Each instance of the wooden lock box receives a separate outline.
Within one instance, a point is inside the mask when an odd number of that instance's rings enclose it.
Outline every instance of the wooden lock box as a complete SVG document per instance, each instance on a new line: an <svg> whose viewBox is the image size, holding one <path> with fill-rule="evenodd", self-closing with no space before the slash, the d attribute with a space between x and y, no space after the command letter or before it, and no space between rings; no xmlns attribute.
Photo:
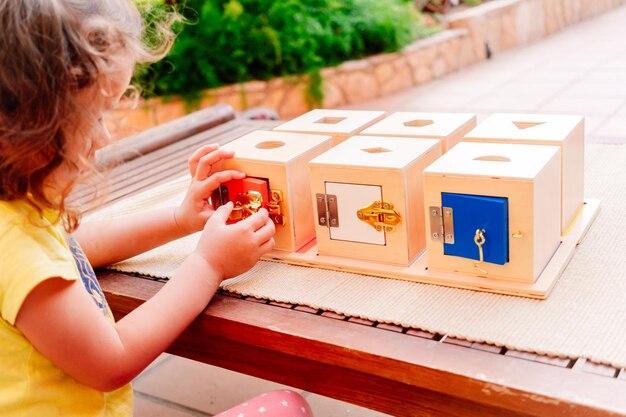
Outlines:
<svg viewBox="0 0 626 417"><path fill-rule="evenodd" d="M337 144L352 136L356 135L362 130L383 117L385 112L379 111L343 110L320 109L315 109L282 124L274 128L274 131L281 131L312 134L332 135L333 143Z"/></svg>
<svg viewBox="0 0 626 417"><path fill-rule="evenodd" d="M409 265L425 249L423 203L422 170L441 155L440 141L435 139L417 141L413 139L398 138L354 136L313 159L309 164L312 194L315 201L314 212L318 254L352 258L402 265Z"/></svg>
<svg viewBox="0 0 626 417"><path fill-rule="evenodd" d="M267 208L276 225L275 250L296 251L315 238L308 165L308 161L332 147L331 136L312 135L267 131L255 131L222 146L223 149L233 150L235 154L234 158L221 161L216 167L219 170L235 169L246 173L247 177L242 180L232 180L219 187L210 199L214 208L228 201L233 201L235 206L230 218L231 222L238 221L263 207Z"/></svg>
<svg viewBox="0 0 626 417"><path fill-rule="evenodd" d="M427 263L429 270L448 271L477 276L534 283L554 254L560 243L560 147L552 146L462 142L447 152L424 171L424 193L427 230Z"/></svg>
<svg viewBox="0 0 626 417"><path fill-rule="evenodd" d="M474 114L460 113L431 113L409 112L398 112L392 114L377 122L362 131L360 135L388 136L397 137L420 138L436 138L440 140L442 145L442 150L444 153L462 140L466 133L476 126L476 117Z"/></svg>
<svg viewBox="0 0 626 417"><path fill-rule="evenodd" d="M561 234L567 234L568 229L576 219L584 204L584 119L580 116L566 115L506 114L493 114L468 133L463 140L467 142L518 143L538 145L559 146L561 150L561 172L562 182L560 190L561 200L561 217L559 221L561 228Z"/></svg>

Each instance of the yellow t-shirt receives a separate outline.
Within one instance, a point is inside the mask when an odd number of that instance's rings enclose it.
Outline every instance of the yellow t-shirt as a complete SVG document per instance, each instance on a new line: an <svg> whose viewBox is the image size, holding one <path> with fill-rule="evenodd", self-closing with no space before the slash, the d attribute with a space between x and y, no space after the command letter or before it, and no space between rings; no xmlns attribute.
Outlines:
<svg viewBox="0 0 626 417"><path fill-rule="evenodd" d="M51 277L59 277L69 280L81 279L89 292L106 315L112 317L99 285L92 270L77 243L71 238L67 243L59 228L50 224L56 214L48 213L42 218L32 206L23 201L0 201L0 360L0 416L41 417L64 416L81 417L94 416L111 417L132 416L132 389L130 384L110 393L104 393L81 384L56 366L37 351L15 326L15 320L22 305L29 292L42 282Z"/></svg>

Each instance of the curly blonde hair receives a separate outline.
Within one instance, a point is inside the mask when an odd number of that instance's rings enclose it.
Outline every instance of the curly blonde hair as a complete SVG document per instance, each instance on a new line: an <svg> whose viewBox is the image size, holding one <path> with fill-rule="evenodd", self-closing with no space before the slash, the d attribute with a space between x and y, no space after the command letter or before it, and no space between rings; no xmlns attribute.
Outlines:
<svg viewBox="0 0 626 417"><path fill-rule="evenodd" d="M79 222L79 212L66 207L66 199L76 182L72 182L61 194L52 199L45 194L46 181L53 171L65 163L78 172L85 162L68 152L68 128L82 111L76 101L77 92L89 87L102 87L101 83L106 82L112 56L122 51L134 59L133 64L153 62L164 56L170 49L174 36L170 29L174 19L162 22L150 35L151 43L144 42L146 29L142 17L133 2L128 0L0 0L0 25L3 29L0 44L0 199L7 201L26 199L41 212L45 209L55 209L67 231L75 230ZM106 88L99 88L100 94L106 94Z"/></svg>

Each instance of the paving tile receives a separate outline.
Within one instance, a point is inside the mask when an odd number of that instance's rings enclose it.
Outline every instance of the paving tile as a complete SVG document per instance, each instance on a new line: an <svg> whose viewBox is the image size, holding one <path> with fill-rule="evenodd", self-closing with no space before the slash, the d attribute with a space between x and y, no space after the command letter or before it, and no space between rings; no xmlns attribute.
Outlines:
<svg viewBox="0 0 626 417"><path fill-rule="evenodd" d="M140 375L136 377L134 382L136 383L137 382L148 375L153 371L159 368L159 366L171 359L174 357L171 354L163 353L148 366Z"/></svg>
<svg viewBox="0 0 626 417"><path fill-rule="evenodd" d="M608 116L614 114L624 103L624 99L618 98L602 97L598 98L592 97L585 97L569 95L560 95L548 101L540 106L539 112L544 113L580 114L586 116Z"/></svg>
<svg viewBox="0 0 626 417"><path fill-rule="evenodd" d="M595 131L603 124L608 120L609 116L590 116L586 114L583 114L584 118L585 128L585 141L589 141L589 139L595 136Z"/></svg>
<svg viewBox="0 0 626 417"><path fill-rule="evenodd" d="M291 388L284 385L278 384L183 358L172 356L170 360L165 361L144 376L138 378L134 384L134 388L136 392L208 414L215 414L243 402L253 397L272 390Z"/></svg>
<svg viewBox="0 0 626 417"><path fill-rule="evenodd" d="M601 138L617 138L622 140L626 139L626 115L618 115L609 117L606 121L593 132L593 136Z"/></svg>
<svg viewBox="0 0 626 417"><path fill-rule="evenodd" d="M541 85L545 84L552 85L559 85L564 86L574 82L578 79L582 78L586 73L585 71L576 71L572 69L566 69L562 71L547 71L541 68L536 68L535 70L527 72L517 79L520 83Z"/></svg>
<svg viewBox="0 0 626 417"><path fill-rule="evenodd" d="M165 403L157 399L142 396L141 394L136 394L134 400L134 410L133 417L196 417L205 415L207 414L201 414L192 410L187 410L181 407L177 407L174 405Z"/></svg>
<svg viewBox="0 0 626 417"><path fill-rule="evenodd" d="M626 73L620 68L615 69L602 66L594 69L594 70L588 73L585 77L580 80L581 83L588 84L605 84L626 83Z"/></svg>
<svg viewBox="0 0 626 417"><path fill-rule="evenodd" d="M310 393L303 393L304 396L311 406L313 413L316 417L389 417L389 415L341 401L336 400L326 397Z"/></svg>
<svg viewBox="0 0 626 417"><path fill-rule="evenodd" d="M606 82L587 80L583 80L570 86L568 90L568 94L576 96L589 97L607 97L622 98L626 96L626 83L622 82Z"/></svg>
<svg viewBox="0 0 626 417"><path fill-rule="evenodd" d="M481 112L500 113L504 112L523 113L533 113L535 109L545 101L545 99L531 95L522 96L508 95L500 95L496 96L492 96L484 97L472 103L467 107L468 111L477 112Z"/></svg>

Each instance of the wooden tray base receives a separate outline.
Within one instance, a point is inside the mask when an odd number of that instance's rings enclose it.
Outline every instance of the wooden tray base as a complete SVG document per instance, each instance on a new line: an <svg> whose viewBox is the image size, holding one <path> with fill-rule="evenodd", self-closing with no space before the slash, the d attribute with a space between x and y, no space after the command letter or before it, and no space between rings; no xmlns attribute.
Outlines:
<svg viewBox="0 0 626 417"><path fill-rule="evenodd" d="M568 231L567 235L561 237L561 244L544 270L533 284L509 280L480 277L451 272L431 270L427 269L426 256L425 252L421 255L409 266L401 266L348 258L323 255L318 254L317 247L314 240L297 252L273 251L264 257L265 260L274 261L297 265L355 273L366 275L410 281L489 292L540 299L546 298L575 252L577 246L582 240L599 211L601 201L594 199L586 199L578 217Z"/></svg>

